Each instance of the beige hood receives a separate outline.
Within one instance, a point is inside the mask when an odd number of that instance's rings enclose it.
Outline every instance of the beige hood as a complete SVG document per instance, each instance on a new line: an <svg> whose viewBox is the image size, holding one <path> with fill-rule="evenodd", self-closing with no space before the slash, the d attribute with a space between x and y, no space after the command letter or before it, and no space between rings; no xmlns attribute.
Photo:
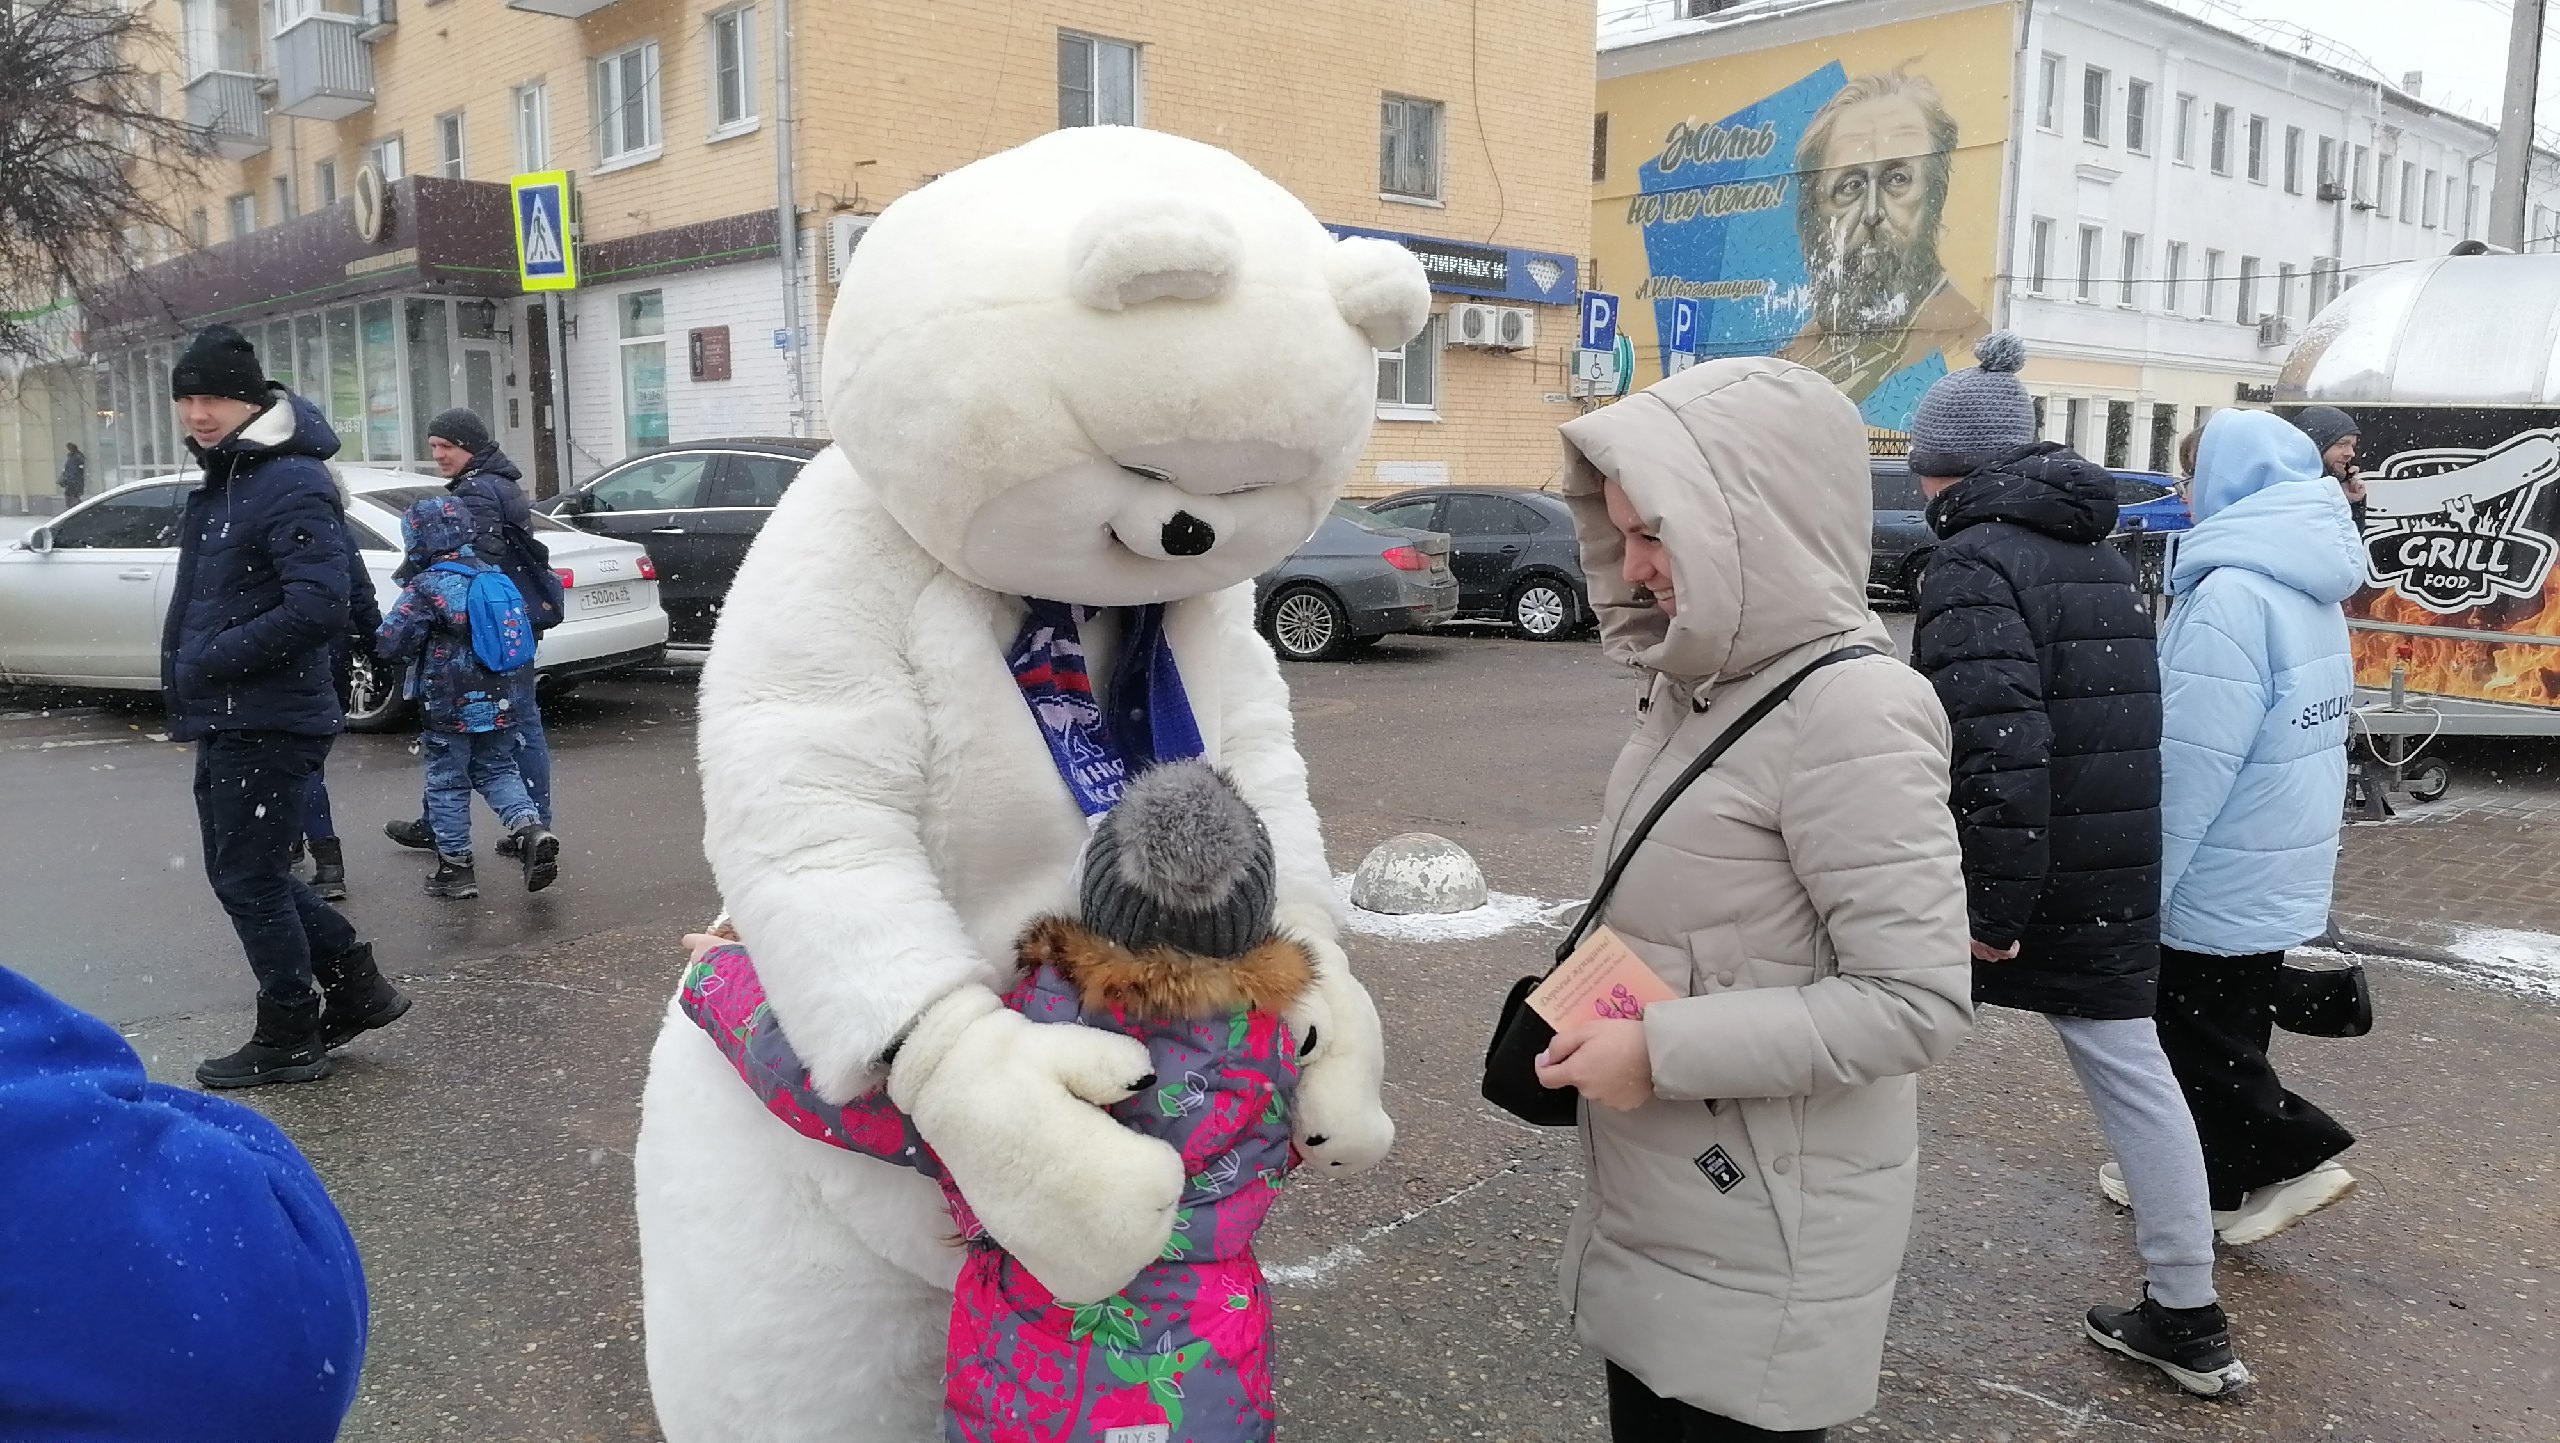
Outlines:
<svg viewBox="0 0 2560 1443"><path fill-rule="evenodd" d="M1610 657L1692 682L1746 675L1793 648L1864 626L1873 522L1866 427L1849 399L1812 369L1772 359L1738 358L1700 364L1560 427L1568 455L1563 490L1574 510L1588 590ZM1622 545L1600 496L1603 477L1614 478L1667 545L1681 612L1669 622L1651 602L1638 603L1621 575Z"/></svg>

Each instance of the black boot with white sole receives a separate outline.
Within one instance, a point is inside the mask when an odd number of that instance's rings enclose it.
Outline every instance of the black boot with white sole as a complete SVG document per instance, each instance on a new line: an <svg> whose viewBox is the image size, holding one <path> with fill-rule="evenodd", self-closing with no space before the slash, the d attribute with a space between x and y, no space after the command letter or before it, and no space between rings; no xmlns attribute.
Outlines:
<svg viewBox="0 0 2560 1443"><path fill-rule="evenodd" d="M2086 1335L2101 1347L2160 1369L2188 1392L2213 1399L2232 1396L2255 1382L2247 1367L2234 1354L2226 1315L2217 1303L2190 1309L2167 1308L2146 1294L2140 1305L2129 1309L2092 1307L2085 1318Z"/></svg>

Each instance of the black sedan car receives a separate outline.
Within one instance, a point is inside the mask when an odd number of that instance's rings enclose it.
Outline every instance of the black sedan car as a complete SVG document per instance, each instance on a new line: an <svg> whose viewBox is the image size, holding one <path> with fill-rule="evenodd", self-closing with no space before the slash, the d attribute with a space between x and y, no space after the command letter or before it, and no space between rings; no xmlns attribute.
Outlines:
<svg viewBox="0 0 2560 1443"><path fill-rule="evenodd" d="M1937 540L1925 517L1925 497L1904 460L1876 458L1870 461L1873 508L1872 554L1868 592L1871 599L1909 604L1915 601L1920 575ZM2173 495L2173 479L2153 473L2113 471L2120 507L2132 508ZM2152 528L2161 527L2160 520L2149 520Z"/></svg>
<svg viewBox="0 0 2560 1443"><path fill-rule="evenodd" d="M1574 634L1592 620L1580 564L1578 539L1567 503L1555 493L1507 488L1434 488L1367 503L1369 511L1391 524L1443 533L1449 536L1459 588L1458 618L1504 621L1532 640L1557 640Z"/></svg>
<svg viewBox="0 0 2560 1443"><path fill-rule="evenodd" d="M538 503L536 508L582 530L632 541L646 547L658 570L660 600L670 619L672 643L682 646L709 645L722 602L759 530L801 468L829 443L821 439L787 438L721 438L657 448L614 465L579 487Z"/></svg>
<svg viewBox="0 0 2560 1443"><path fill-rule="evenodd" d="M1450 540L1444 535L1391 525L1350 502L1336 502L1311 538L1290 558L1256 579L1258 626L1283 659L1312 662L1342 659L1390 634L1426 630L1450 620L1458 610L1460 587L1450 567Z"/></svg>

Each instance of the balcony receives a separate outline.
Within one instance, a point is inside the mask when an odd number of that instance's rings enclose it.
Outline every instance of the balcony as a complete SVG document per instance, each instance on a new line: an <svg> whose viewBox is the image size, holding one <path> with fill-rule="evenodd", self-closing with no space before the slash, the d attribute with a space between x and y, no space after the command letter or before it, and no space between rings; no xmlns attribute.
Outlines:
<svg viewBox="0 0 2560 1443"><path fill-rule="evenodd" d="M280 29L274 39L278 88L276 113L327 121L341 120L371 107L375 101L371 47L361 38L369 23L362 16L317 12L307 14Z"/></svg>
<svg viewBox="0 0 2560 1443"><path fill-rule="evenodd" d="M566 18L581 18L604 8L614 0L507 0L508 7L526 12Z"/></svg>
<svg viewBox="0 0 2560 1443"><path fill-rule="evenodd" d="M197 76L185 85L187 122L200 131L213 150L224 158L236 160L260 154L269 148L265 101L259 92L260 77L240 71L209 70Z"/></svg>

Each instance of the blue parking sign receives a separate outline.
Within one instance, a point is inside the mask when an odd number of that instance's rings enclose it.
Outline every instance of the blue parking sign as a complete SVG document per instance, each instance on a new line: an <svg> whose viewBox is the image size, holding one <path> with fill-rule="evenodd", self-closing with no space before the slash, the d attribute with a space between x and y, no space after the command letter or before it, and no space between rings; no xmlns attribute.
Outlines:
<svg viewBox="0 0 2560 1443"><path fill-rule="evenodd" d="M1670 333L1667 349L1673 352L1694 354L1696 347L1697 304L1693 299L1679 298L1672 302Z"/></svg>
<svg viewBox="0 0 2560 1443"><path fill-rule="evenodd" d="M1619 299L1615 294L1592 291L1583 293L1580 313L1581 323L1580 349L1609 352L1615 348Z"/></svg>

